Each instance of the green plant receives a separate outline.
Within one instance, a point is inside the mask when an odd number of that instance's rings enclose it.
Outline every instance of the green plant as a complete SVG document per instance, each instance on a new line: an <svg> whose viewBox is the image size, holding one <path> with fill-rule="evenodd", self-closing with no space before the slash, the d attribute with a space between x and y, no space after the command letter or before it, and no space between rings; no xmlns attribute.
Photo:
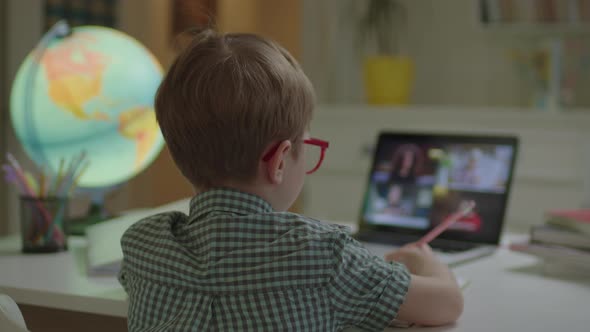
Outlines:
<svg viewBox="0 0 590 332"><path fill-rule="evenodd" d="M389 55L398 54L400 51L401 38L402 30L405 26L405 7L396 0L367 0L368 5L365 16L361 20L360 26L364 43L370 40L374 40L376 47L378 53Z"/></svg>

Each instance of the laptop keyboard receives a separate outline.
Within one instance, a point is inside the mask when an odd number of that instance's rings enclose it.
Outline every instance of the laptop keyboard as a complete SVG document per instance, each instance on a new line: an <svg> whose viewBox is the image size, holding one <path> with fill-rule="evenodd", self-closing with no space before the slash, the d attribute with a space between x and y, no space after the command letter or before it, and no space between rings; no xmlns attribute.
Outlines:
<svg viewBox="0 0 590 332"><path fill-rule="evenodd" d="M417 241L420 237L404 234L395 234L379 232L364 232L353 235L356 239L362 242L371 242L394 246L401 246L405 244ZM478 246L478 244L441 239L435 239L429 244L432 248L440 251L449 253L466 251L474 248Z"/></svg>
<svg viewBox="0 0 590 332"><path fill-rule="evenodd" d="M430 244L432 248L437 249L443 252L450 252L448 253L456 252L460 252L470 250L477 246L477 244L461 242L451 241L440 240L434 239Z"/></svg>
<svg viewBox="0 0 590 332"><path fill-rule="evenodd" d="M362 232L353 235L354 238L361 242L370 242L394 246L400 246L417 240L416 236L410 236L403 234L395 234L393 237L392 234L387 234L380 232Z"/></svg>

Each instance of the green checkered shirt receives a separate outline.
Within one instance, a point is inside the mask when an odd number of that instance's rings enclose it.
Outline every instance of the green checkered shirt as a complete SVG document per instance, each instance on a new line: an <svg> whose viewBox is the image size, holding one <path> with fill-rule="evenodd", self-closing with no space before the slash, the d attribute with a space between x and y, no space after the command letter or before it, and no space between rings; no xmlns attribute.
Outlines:
<svg viewBox="0 0 590 332"><path fill-rule="evenodd" d="M398 263L387 263L381 258L375 257L349 235L345 227L320 222L294 213L274 211L268 203L257 196L227 189L216 189L197 195L191 202L189 217L179 211L156 215L138 222L126 231L121 240L124 257L119 279L129 296L129 331L335 331L354 326L362 329L381 331L394 319L407 291L410 277L406 268Z"/></svg>

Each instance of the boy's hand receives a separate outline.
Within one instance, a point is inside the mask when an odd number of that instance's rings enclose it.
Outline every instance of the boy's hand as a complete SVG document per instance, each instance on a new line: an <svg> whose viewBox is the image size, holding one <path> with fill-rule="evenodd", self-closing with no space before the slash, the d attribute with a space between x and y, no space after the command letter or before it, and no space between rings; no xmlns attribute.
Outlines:
<svg viewBox="0 0 590 332"><path fill-rule="evenodd" d="M431 276L433 268L441 264L437 259L432 250L427 244L423 245L420 245L416 243L410 243L400 248L385 255L384 259L387 261L396 261L405 265L411 274L422 276Z"/></svg>
<svg viewBox="0 0 590 332"><path fill-rule="evenodd" d="M416 243L411 243L385 255L385 261L396 261L404 264L412 275L410 285L403 304L399 309L396 319L426 325L440 325L449 323L457 320L463 310L463 296L454 276L447 266L438 260L428 245L420 245Z"/></svg>

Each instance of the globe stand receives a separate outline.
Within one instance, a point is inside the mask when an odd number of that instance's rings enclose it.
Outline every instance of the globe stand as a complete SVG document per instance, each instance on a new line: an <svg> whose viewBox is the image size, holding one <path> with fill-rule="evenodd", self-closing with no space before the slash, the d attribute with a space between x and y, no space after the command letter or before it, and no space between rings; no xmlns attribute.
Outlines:
<svg viewBox="0 0 590 332"><path fill-rule="evenodd" d="M104 214L104 206L99 204L91 203L86 216L76 218L72 218L67 221L67 225L66 232L69 235L85 235L88 227L96 224L109 218L109 216Z"/></svg>
<svg viewBox="0 0 590 332"><path fill-rule="evenodd" d="M81 217L68 219L67 223L66 232L69 235L85 235L88 227L96 224L107 219L112 218L105 209L104 199L106 192L113 188L102 188L100 189L89 189L83 190L88 192L91 196L91 202L86 215Z"/></svg>

